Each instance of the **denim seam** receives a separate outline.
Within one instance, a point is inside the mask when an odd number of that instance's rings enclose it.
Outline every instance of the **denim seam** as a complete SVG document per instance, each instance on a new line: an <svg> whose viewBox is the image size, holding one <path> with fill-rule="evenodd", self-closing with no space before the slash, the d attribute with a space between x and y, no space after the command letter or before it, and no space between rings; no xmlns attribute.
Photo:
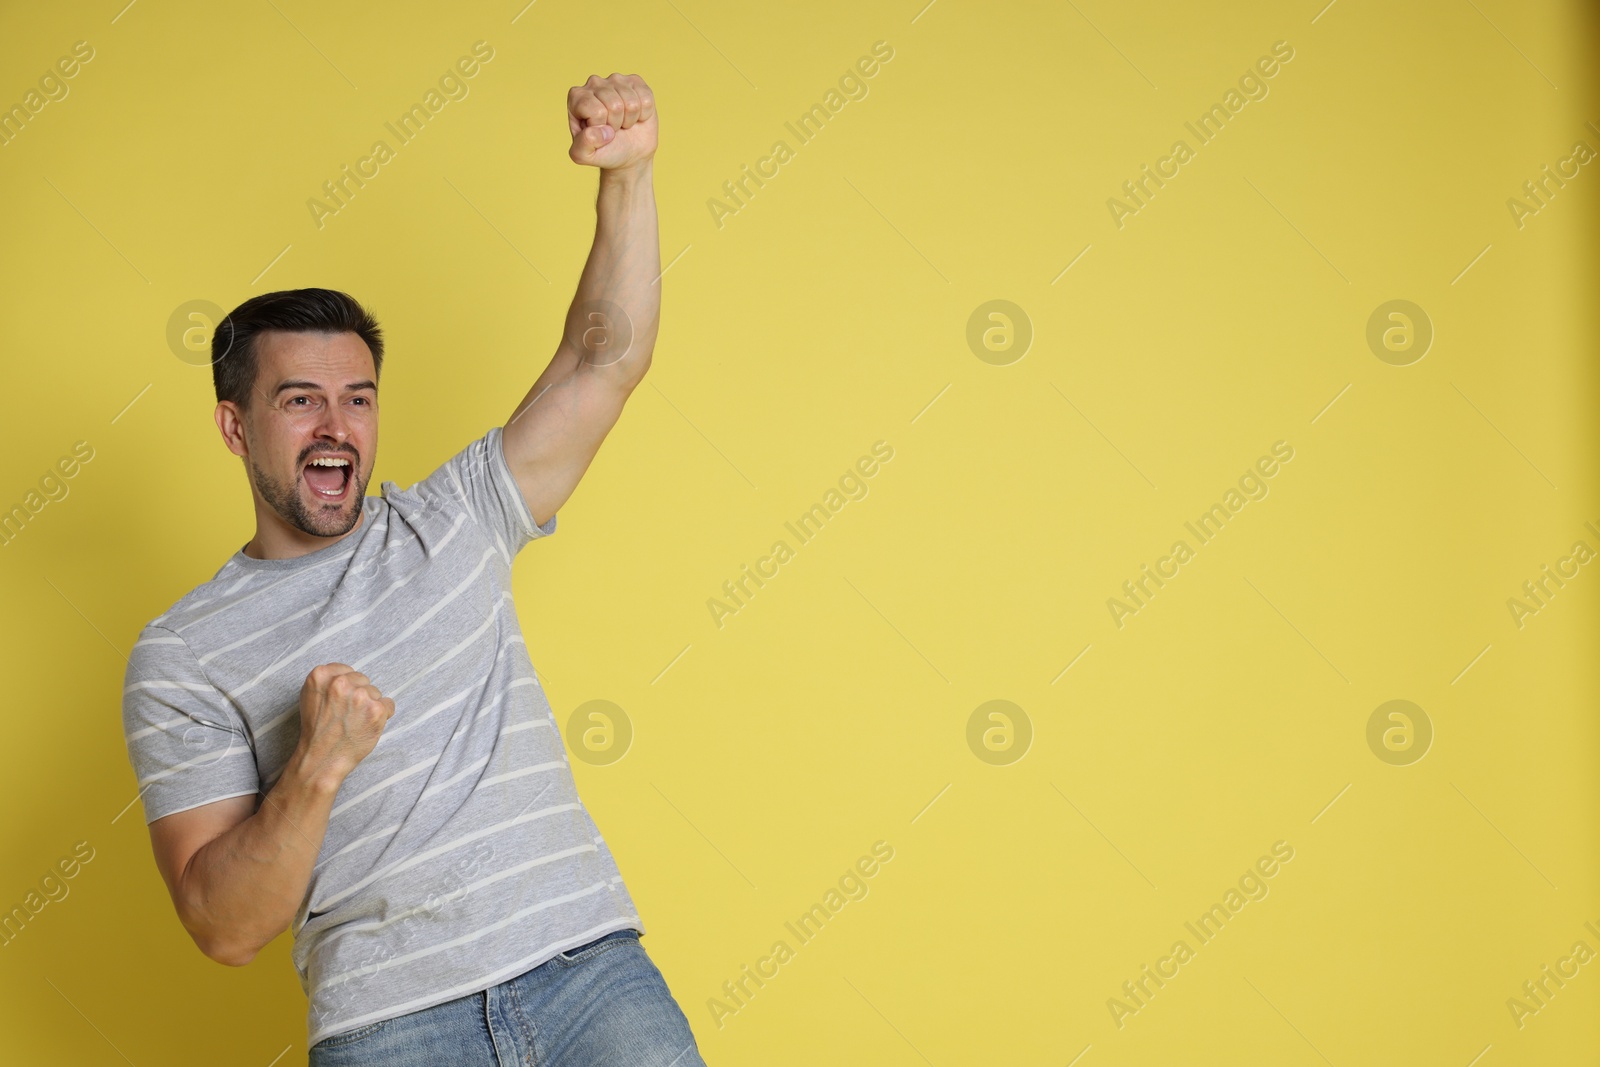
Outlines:
<svg viewBox="0 0 1600 1067"><path fill-rule="evenodd" d="M384 1019L363 1026L322 1040L318 1044L325 1048L330 1049L355 1044L380 1031L392 1020Z"/></svg>
<svg viewBox="0 0 1600 1067"><path fill-rule="evenodd" d="M530 1019L524 1014L515 978L505 983L504 987L509 991L513 1009L519 1025L519 1029L526 1040L527 1049L524 1055L524 1067L535 1067L536 1029Z"/></svg>
<svg viewBox="0 0 1600 1067"><path fill-rule="evenodd" d="M562 953L558 953L556 958L562 963L568 965L583 963L616 946L630 942L638 943L638 937L613 936L617 934L625 934L632 931L624 929L602 936L609 939L588 947L575 956L569 957Z"/></svg>

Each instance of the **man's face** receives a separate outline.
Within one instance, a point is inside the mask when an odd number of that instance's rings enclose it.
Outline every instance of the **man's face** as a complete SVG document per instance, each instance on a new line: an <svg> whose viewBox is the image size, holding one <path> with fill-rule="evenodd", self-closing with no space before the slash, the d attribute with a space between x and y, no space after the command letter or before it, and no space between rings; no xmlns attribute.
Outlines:
<svg viewBox="0 0 1600 1067"><path fill-rule="evenodd" d="M227 402L219 405L218 420L231 447L247 461L254 491L285 523L313 536L341 537L359 521L375 458L378 430L376 374L370 350L357 334L267 331L256 336L257 374L249 405L242 412Z"/></svg>

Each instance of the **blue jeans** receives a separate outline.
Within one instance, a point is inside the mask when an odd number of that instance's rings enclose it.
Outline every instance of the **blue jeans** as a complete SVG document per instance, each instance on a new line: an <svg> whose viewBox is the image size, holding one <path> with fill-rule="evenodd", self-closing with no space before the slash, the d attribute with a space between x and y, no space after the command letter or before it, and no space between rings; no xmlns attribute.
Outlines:
<svg viewBox="0 0 1600 1067"><path fill-rule="evenodd" d="M598 1067L705 1067L687 1020L634 930L621 930L557 956L527 972L481 992L325 1039L310 1049L309 1067Z"/></svg>

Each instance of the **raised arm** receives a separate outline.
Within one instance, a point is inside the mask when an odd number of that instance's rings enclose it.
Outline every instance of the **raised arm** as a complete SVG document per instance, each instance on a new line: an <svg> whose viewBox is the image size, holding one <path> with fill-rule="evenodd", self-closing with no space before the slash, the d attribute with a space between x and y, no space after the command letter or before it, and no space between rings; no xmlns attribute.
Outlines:
<svg viewBox="0 0 1600 1067"><path fill-rule="evenodd" d="M661 265L652 169L658 126L653 93L636 75L615 74L603 79L596 76L569 91L567 102L572 161L600 169L595 240L577 287L554 357L507 421L501 438L505 456L536 523L544 524L570 496L650 364L658 327Z"/></svg>

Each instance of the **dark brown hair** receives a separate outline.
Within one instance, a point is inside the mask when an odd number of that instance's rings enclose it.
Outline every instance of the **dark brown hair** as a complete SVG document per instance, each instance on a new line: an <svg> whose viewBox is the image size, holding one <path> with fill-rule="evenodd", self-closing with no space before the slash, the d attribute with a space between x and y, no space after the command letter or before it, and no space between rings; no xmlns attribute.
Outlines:
<svg viewBox="0 0 1600 1067"><path fill-rule="evenodd" d="M317 287L264 293L248 299L226 315L214 331L212 339L212 369L217 400L228 400L246 409L257 371L256 336L264 331L356 333L371 350L375 374L381 373L384 346L380 327L374 316L352 297L339 291Z"/></svg>

